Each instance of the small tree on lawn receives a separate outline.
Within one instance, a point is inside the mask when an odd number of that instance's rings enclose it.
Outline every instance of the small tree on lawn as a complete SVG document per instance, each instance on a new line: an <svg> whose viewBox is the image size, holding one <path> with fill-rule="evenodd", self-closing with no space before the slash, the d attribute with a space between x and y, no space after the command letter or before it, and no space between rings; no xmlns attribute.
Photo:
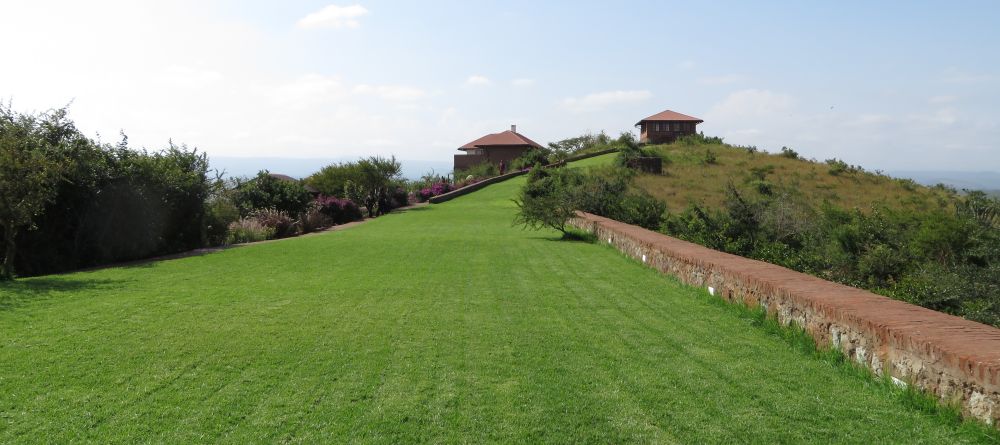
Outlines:
<svg viewBox="0 0 1000 445"><path fill-rule="evenodd" d="M8 105L0 104L0 229L3 235L4 255L0 275L0 281L12 280L14 276L14 263L16 252L16 239L20 230L33 227L34 219L44 211L46 204L55 198L59 181L65 168L65 162L61 160L59 149L79 134L72 123L66 119L66 110L62 109L40 115L14 113Z"/></svg>
<svg viewBox="0 0 1000 445"><path fill-rule="evenodd" d="M544 169L537 165L531 171L527 183L520 191L518 198L514 201L519 210L515 217L514 224L537 230L546 227L558 230L565 236L567 223L574 216L578 206L578 200L575 192L583 181L583 175L576 169L561 168L557 169Z"/></svg>

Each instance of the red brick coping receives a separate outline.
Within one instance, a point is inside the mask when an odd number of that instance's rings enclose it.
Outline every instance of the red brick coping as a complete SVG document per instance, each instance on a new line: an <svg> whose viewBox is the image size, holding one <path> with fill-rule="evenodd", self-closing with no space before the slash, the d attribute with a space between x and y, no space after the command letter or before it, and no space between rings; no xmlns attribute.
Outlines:
<svg viewBox="0 0 1000 445"><path fill-rule="evenodd" d="M912 384L934 394L946 403L959 402L964 414L995 425L1000 418L1000 329L885 297L860 289L828 281L771 264L721 252L638 227L579 211L571 224L596 235L600 242L611 244L627 255L693 286L706 287L710 293L724 299L762 307L784 324L795 323L807 330L821 347L833 346L880 376L887 372L899 384Z"/></svg>

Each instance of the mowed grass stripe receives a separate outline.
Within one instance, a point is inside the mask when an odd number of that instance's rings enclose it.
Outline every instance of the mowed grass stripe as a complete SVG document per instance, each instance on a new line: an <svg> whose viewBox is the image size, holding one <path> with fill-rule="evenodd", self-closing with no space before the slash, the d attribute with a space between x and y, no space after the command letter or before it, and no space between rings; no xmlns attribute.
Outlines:
<svg viewBox="0 0 1000 445"><path fill-rule="evenodd" d="M973 428L952 426L908 407L872 381L803 355L698 289L684 287L604 246L558 240L555 231L526 231L510 226L515 208L510 200L525 178L518 178L442 204L394 214L339 232L232 249L208 255L145 265L29 279L0 288L0 442L220 442L224 443L575 442L779 442L974 443L988 441Z"/></svg>

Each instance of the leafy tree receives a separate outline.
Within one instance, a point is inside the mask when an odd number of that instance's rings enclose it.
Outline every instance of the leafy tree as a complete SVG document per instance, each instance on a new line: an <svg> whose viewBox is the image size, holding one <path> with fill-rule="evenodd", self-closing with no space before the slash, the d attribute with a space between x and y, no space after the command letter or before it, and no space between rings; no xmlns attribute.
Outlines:
<svg viewBox="0 0 1000 445"><path fill-rule="evenodd" d="M348 180L345 185L345 193L347 198L366 207L369 217L375 217L386 213L392 209L393 205L392 193L400 187L401 173L401 165L394 157L384 158L377 156L373 156L358 161L356 165L359 173L356 179Z"/></svg>
<svg viewBox="0 0 1000 445"><path fill-rule="evenodd" d="M56 198L57 184L66 167L66 162L58 157L58 148L70 143L77 133L71 122L66 121L66 110L62 109L38 115L17 113L0 103L0 228L3 232L4 259L0 273L0 280L11 280L14 276L14 263L17 250L16 240L20 231L34 226L35 218L43 212L46 204Z"/></svg>
<svg viewBox="0 0 1000 445"><path fill-rule="evenodd" d="M521 225L526 228L539 229L547 227L560 231L565 238L567 231L567 222L574 216L577 209L576 195L572 192L583 182L583 175L576 169L559 168L555 169L545 169L540 165L536 165L531 171L526 185L520 190L518 198L514 201L519 209L514 221L514 225Z"/></svg>
<svg viewBox="0 0 1000 445"><path fill-rule="evenodd" d="M315 188L323 195L341 198L345 197L345 186L348 181L358 181L362 173L358 163L352 162L345 162L328 165L306 178L305 183Z"/></svg>
<svg viewBox="0 0 1000 445"><path fill-rule="evenodd" d="M257 176L249 180L238 180L232 191L232 198L233 202L240 212L241 216L245 217L258 210L271 209L284 212L289 215L297 215L306 211L312 201L312 197L300 181L290 181L272 176L267 170L259 171Z"/></svg>

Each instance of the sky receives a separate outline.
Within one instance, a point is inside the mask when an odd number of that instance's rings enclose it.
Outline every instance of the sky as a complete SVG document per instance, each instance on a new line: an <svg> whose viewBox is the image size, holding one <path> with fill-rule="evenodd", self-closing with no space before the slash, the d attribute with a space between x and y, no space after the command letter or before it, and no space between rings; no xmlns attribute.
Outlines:
<svg viewBox="0 0 1000 445"><path fill-rule="evenodd" d="M22 112L70 106L70 116L85 133L113 143L124 130L132 145L158 150L172 140L220 157L347 158L375 154L449 163L459 145L516 124L520 133L543 143L603 130L615 136L646 116L668 109L704 119L698 130L738 145L751 145L773 152L785 145L812 159L838 158L870 169L1000 171L1000 2L842 1L835 2L509 1L241 1L237 0L109 1L0 0L0 30L5 42L0 64L0 98Z"/></svg>

